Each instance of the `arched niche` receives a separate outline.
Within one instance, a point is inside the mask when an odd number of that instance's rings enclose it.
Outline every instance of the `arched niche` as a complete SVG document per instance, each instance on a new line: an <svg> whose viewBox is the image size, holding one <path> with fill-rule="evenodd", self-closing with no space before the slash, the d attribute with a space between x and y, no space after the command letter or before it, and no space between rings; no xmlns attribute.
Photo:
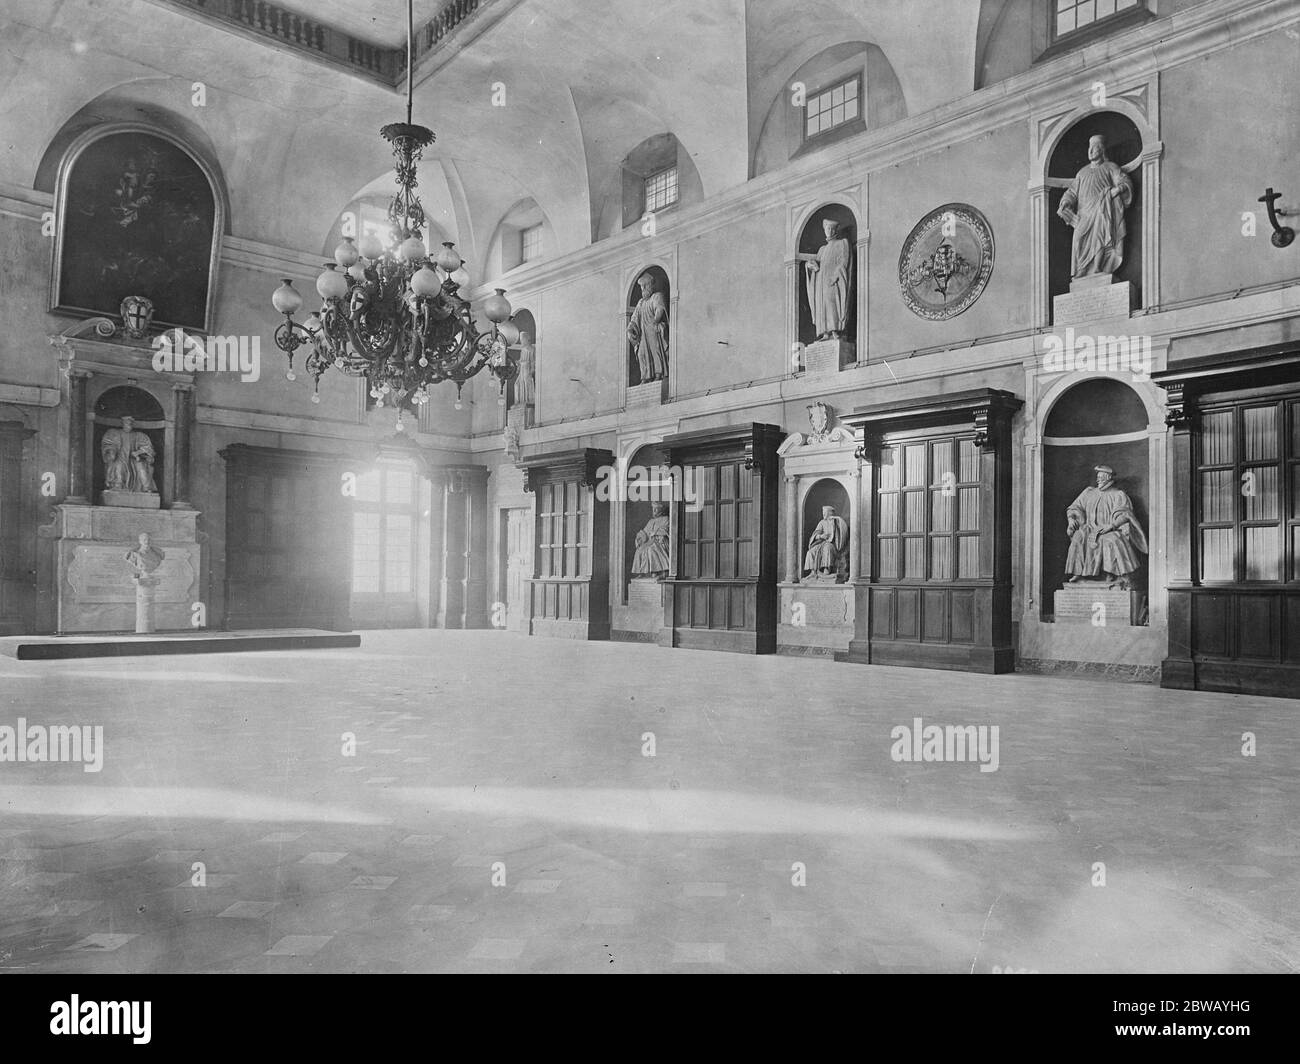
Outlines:
<svg viewBox="0 0 1300 1064"><path fill-rule="evenodd" d="M635 451L627 465L621 468L620 475L624 477L624 484L619 487L629 489L624 495L623 534L623 579L625 588L632 578L632 568L636 551L636 536L654 516L655 501L667 501L667 493L672 490L669 478L667 457L657 445L646 445ZM633 469L637 471L630 485L627 478Z"/></svg>
<svg viewBox="0 0 1300 1064"><path fill-rule="evenodd" d="M653 302L658 303L653 297L657 294L661 297L665 316L660 336L666 347L667 365L661 367L662 377L645 376L637 351L637 346L629 338L625 344L627 353L627 379L629 387L666 379L675 354L672 342L672 321L674 308L670 281L667 271L661 265L653 264L637 271L627 291L626 308L629 326L643 297L642 278L647 277L652 281L651 296ZM655 368L652 359L648 368L653 372Z"/></svg>
<svg viewBox="0 0 1300 1064"><path fill-rule="evenodd" d="M1121 267L1113 274L1116 282L1130 281L1135 291L1135 306L1143 306L1143 215L1146 199L1141 165L1134 165L1143 154L1143 135L1133 119L1116 111L1100 110L1089 114L1067 127L1057 141L1049 156L1047 174L1052 183L1048 193L1048 233L1049 295L1053 297L1069 292L1071 284L1071 261L1074 230L1056 214L1065 192L1057 183L1073 180L1088 163L1089 139L1098 134L1105 138L1107 158L1129 171L1127 175L1133 186L1132 203L1125 212L1126 231Z"/></svg>
<svg viewBox="0 0 1300 1064"><path fill-rule="evenodd" d="M1066 510L1085 488L1096 485L1096 465L1106 465L1114 469L1115 485L1129 496L1152 551L1156 542L1150 522L1152 497L1149 426L1151 414L1141 395L1122 380L1107 377L1083 378L1060 394L1050 408L1043 427L1041 580L1040 597L1043 621L1052 621L1053 594L1063 585L1070 541L1066 533ZM1149 602L1150 580L1149 554L1139 554L1140 568L1128 578L1144 603Z"/></svg>
<svg viewBox="0 0 1300 1064"><path fill-rule="evenodd" d="M207 161L171 132L148 124L124 122L94 125L72 139L59 163L55 192L55 243L51 274L51 312L82 317L100 315L116 318L126 296L142 296L153 302L153 326L211 331L222 234L225 228L225 201L219 177Z"/></svg>
<svg viewBox="0 0 1300 1064"><path fill-rule="evenodd" d="M145 389L131 385L119 384L105 389L94 401L92 449L94 497L98 498L106 485L106 472L101 448L104 434L111 429L121 428L125 417L133 420L133 431L143 433L148 437L153 449L153 467L154 487L163 499L170 493L170 486L166 482L166 455L168 420L163 406L158 398Z"/></svg>
<svg viewBox="0 0 1300 1064"><path fill-rule="evenodd" d="M813 574L804 571L804 559L808 550L810 538L822 518L822 509L827 506L832 507L836 516L843 518L847 523L851 518L851 506L849 492L840 480L832 478L822 478L811 483L804 492L801 509L801 525L798 542L799 552L797 571L799 582L808 581ZM836 582L847 582L849 566L847 543L841 573Z"/></svg>
<svg viewBox="0 0 1300 1064"><path fill-rule="evenodd" d="M1159 83L1154 77L1126 85L1108 85L1104 105L1089 102L1067 110L1045 110L1031 115L1029 124L1031 241L1030 246L1031 304L1034 326L1047 327L1053 323L1052 300L1058 289L1068 290L1069 252L1074 232L1054 214L1066 183L1073 180L1086 161L1087 138L1094 132L1117 134L1124 145L1108 144L1108 158L1127 167L1135 189L1134 201L1126 213L1125 258L1131 258L1128 280L1136 269L1135 289L1146 309L1160 306L1160 170L1164 147L1159 138ZM1139 133L1139 151L1132 155L1131 129Z"/></svg>
<svg viewBox="0 0 1300 1064"><path fill-rule="evenodd" d="M535 408L536 400L537 368L537 323L534 314L528 309L515 310L511 320L520 331L520 341L509 349L509 357L520 366L519 374L506 384L506 411L518 410L525 419L523 427L531 427L531 408ZM528 359L523 358L526 347L531 347L531 353ZM525 373L532 379L523 380Z"/></svg>
<svg viewBox="0 0 1300 1064"><path fill-rule="evenodd" d="M852 269L847 299L848 315L843 334L845 341L854 344L857 333L857 295L859 282L857 257L858 234L856 216L852 209L843 203L831 202L818 207L809 213L798 230L796 246L797 256L817 254L827 241L824 224L828 220L833 221L839 226L837 235L845 238L849 244ZM794 273L795 289L792 295L797 312L797 340L806 345L816 341L817 335L804 260L798 259Z"/></svg>

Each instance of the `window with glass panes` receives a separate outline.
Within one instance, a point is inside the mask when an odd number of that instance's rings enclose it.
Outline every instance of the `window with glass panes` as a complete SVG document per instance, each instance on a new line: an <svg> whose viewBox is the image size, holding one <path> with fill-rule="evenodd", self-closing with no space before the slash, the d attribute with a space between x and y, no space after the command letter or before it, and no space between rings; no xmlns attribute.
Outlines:
<svg viewBox="0 0 1300 1064"><path fill-rule="evenodd" d="M858 117L860 113L860 76L855 75L807 99L805 107L805 137L813 137L831 130Z"/></svg>
<svg viewBox="0 0 1300 1064"><path fill-rule="evenodd" d="M1300 397L1286 396L1273 400L1250 400L1226 404L1203 403L1201 411L1197 467L1199 570L1202 583L1283 582L1300 580L1297 562L1300 551Z"/></svg>
<svg viewBox="0 0 1300 1064"><path fill-rule="evenodd" d="M538 554L538 573L540 578L575 578L590 575L590 544L589 515L585 512L583 486L577 479L545 482L538 490L537 550Z"/></svg>
<svg viewBox="0 0 1300 1064"><path fill-rule="evenodd" d="M658 211L678 201L678 169L675 165L651 175L645 179L645 212Z"/></svg>
<svg viewBox="0 0 1300 1064"><path fill-rule="evenodd" d="M1142 0L1047 0L1053 9L1053 38L1059 39L1102 22L1111 17L1142 8Z"/></svg>
<svg viewBox="0 0 1300 1064"><path fill-rule="evenodd" d="M542 251L542 223L520 230L521 249L520 254L520 262L525 263L541 257Z"/></svg>
<svg viewBox="0 0 1300 1064"><path fill-rule="evenodd" d="M979 454L972 436L949 436L888 444L880 452L877 493L878 535L878 579L882 581L927 581L946 582L979 577L980 511Z"/></svg>
<svg viewBox="0 0 1300 1064"><path fill-rule="evenodd" d="M682 554L678 568L683 579L736 579L752 577L755 573L753 473L740 461L703 466L698 469L700 494L696 506L682 508Z"/></svg>
<svg viewBox="0 0 1300 1064"><path fill-rule="evenodd" d="M352 593L385 595L414 593L417 508L418 504L415 475L411 469L393 467L377 467L357 477L357 492L353 508L353 552Z"/></svg>

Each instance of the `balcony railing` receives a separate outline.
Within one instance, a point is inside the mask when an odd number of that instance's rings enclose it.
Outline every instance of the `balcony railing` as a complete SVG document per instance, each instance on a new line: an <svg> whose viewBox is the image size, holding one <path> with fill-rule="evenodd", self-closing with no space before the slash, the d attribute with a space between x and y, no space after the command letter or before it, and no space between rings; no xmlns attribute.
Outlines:
<svg viewBox="0 0 1300 1064"><path fill-rule="evenodd" d="M404 81L406 72L406 45L394 48L354 36L324 22L307 17L265 0L155 0L321 61L336 65L392 88ZM499 0L448 0L435 16L416 30L414 42L416 64L449 44L463 27Z"/></svg>

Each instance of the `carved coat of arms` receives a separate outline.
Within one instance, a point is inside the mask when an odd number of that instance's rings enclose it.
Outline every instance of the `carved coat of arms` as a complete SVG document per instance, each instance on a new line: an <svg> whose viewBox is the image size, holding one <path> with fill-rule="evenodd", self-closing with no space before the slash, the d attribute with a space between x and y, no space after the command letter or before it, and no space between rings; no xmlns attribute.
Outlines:
<svg viewBox="0 0 1300 1064"><path fill-rule="evenodd" d="M915 314L928 320L946 320L964 312L979 298L990 278L994 262L994 244L992 231L983 215L970 205L951 203L931 211L917 223L904 243L899 259L899 282L904 301Z"/></svg>

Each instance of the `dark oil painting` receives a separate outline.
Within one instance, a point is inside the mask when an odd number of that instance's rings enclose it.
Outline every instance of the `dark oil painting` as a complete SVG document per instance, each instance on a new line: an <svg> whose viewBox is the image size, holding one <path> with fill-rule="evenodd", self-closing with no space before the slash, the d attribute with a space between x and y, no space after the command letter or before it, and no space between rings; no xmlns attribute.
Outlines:
<svg viewBox="0 0 1300 1064"><path fill-rule="evenodd" d="M56 309L97 313L117 318L122 300L129 295L143 296L154 302L154 324L205 330L216 211L212 189L202 169L188 154L167 140L139 131L108 135L89 144L74 161L68 180L62 235L62 255Z"/></svg>

